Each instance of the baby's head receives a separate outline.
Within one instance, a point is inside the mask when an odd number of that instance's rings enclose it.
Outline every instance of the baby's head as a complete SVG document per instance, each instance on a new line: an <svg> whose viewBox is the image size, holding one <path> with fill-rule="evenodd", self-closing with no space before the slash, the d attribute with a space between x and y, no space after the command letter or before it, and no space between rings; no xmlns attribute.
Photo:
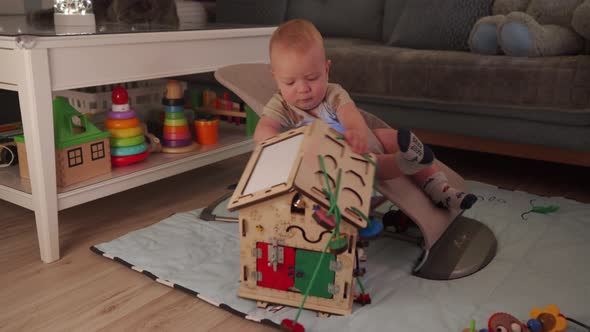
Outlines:
<svg viewBox="0 0 590 332"><path fill-rule="evenodd" d="M326 59L322 36L312 23L299 19L294 19L281 24L273 34L270 41L270 57L273 76L286 102L304 110L310 110L314 108L324 99L327 88L330 61Z"/></svg>

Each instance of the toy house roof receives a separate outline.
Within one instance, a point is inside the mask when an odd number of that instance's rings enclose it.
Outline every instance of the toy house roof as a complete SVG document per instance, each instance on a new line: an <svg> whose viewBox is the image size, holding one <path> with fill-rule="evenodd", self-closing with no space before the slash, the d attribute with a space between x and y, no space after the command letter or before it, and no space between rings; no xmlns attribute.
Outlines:
<svg viewBox="0 0 590 332"><path fill-rule="evenodd" d="M330 202L324 192L327 188L326 183L326 174L330 183L330 190L335 191L339 172L341 179L339 190L336 194L337 202L344 220L362 228L366 227L367 223L354 209L359 209L365 216L369 213L375 168L371 162L361 155L352 152L339 133L320 121L314 121L312 124L282 133L258 145L252 154L227 208L235 210L243 207L261 203L273 197L295 190L308 197L324 208L330 208ZM324 168L321 163L319 155L323 158ZM368 157L375 161L374 155Z"/></svg>
<svg viewBox="0 0 590 332"><path fill-rule="evenodd" d="M64 149L73 146L86 143L100 139L106 138L110 136L110 132L104 132L95 127L85 116L70 105L66 98L59 96L53 99L53 116L55 135L55 143L57 149Z"/></svg>

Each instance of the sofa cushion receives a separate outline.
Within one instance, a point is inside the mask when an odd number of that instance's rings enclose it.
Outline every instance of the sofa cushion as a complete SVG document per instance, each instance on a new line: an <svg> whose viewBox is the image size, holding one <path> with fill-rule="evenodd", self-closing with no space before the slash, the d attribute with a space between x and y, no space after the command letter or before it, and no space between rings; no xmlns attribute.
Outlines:
<svg viewBox="0 0 590 332"><path fill-rule="evenodd" d="M590 57L585 55L541 58L524 58L501 56L483 56L467 52L449 51L431 51L372 45L344 46L327 47L327 55L332 61L330 80L343 86L350 93L355 95L408 102L430 103L451 112L476 112L495 115L500 111L506 116L547 122L580 125L590 125Z"/></svg>
<svg viewBox="0 0 590 332"><path fill-rule="evenodd" d="M385 0L384 8L384 12L382 34L382 42L388 42L402 14L406 5L407 0Z"/></svg>
<svg viewBox="0 0 590 332"><path fill-rule="evenodd" d="M388 43L389 45L421 49L446 50L468 50L468 36L474 24L479 18L491 14L491 8L493 0L446 0L442 1L422 0L413 0L407 2Z"/></svg>
<svg viewBox="0 0 590 332"><path fill-rule="evenodd" d="M281 23L285 17L287 6L287 0L216 0L216 21L222 23L260 24L277 25Z"/></svg>
<svg viewBox="0 0 590 332"><path fill-rule="evenodd" d="M294 1L289 1L287 9L287 19L301 18L306 19L314 23L320 32L325 36L359 38L375 40L381 40L384 0L296 0Z"/></svg>

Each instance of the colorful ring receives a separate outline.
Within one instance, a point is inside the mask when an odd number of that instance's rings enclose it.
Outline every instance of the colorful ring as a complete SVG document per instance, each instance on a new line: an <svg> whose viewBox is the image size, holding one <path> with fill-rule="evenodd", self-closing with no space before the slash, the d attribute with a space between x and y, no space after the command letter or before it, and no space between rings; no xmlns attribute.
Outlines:
<svg viewBox="0 0 590 332"><path fill-rule="evenodd" d="M128 103L126 104L113 104L111 110L114 112L126 112L130 110L130 107Z"/></svg>
<svg viewBox="0 0 590 332"><path fill-rule="evenodd" d="M165 111L168 112L184 112L184 106L165 106Z"/></svg>
<svg viewBox="0 0 590 332"><path fill-rule="evenodd" d="M107 130L110 132L112 138L127 138L142 135L143 131L141 127L133 127L135 128L119 129L111 129Z"/></svg>
<svg viewBox="0 0 590 332"><path fill-rule="evenodd" d="M188 123L185 117L180 119L165 119L164 124L164 126L186 126Z"/></svg>
<svg viewBox="0 0 590 332"><path fill-rule="evenodd" d="M132 118L137 116L136 112L134 110L130 109L129 111L124 111L118 112L112 111L107 113L107 118L110 119L127 119Z"/></svg>
<svg viewBox="0 0 590 332"><path fill-rule="evenodd" d="M164 133L163 135L163 139L166 140L181 140L192 139L192 135L190 132L186 132L184 133Z"/></svg>
<svg viewBox="0 0 590 332"><path fill-rule="evenodd" d="M140 154L133 155L129 156L112 156L111 159L111 165L116 167L119 166L125 166L136 163L143 160L147 158L149 154L149 150L146 149L146 151Z"/></svg>
<svg viewBox="0 0 590 332"><path fill-rule="evenodd" d="M105 122L105 127L109 129L126 129L130 128L137 127L139 126L139 122L137 118L135 117L136 118L124 119L123 120L107 119Z"/></svg>
<svg viewBox="0 0 590 332"><path fill-rule="evenodd" d="M118 147L112 147L111 150L111 155L114 156L127 156L134 155L142 153L147 150L147 146L144 142L140 144L132 146Z"/></svg>
<svg viewBox="0 0 590 332"><path fill-rule="evenodd" d="M182 140L163 140L163 146L168 147L181 147L186 146L192 143L192 139L186 139Z"/></svg>
<svg viewBox="0 0 590 332"><path fill-rule="evenodd" d="M165 119L181 119L186 118L184 112L166 112L165 117Z"/></svg>
<svg viewBox="0 0 590 332"><path fill-rule="evenodd" d="M164 134L169 133L173 134L188 133L189 131L189 127L187 126L164 126L163 129Z"/></svg>
<svg viewBox="0 0 590 332"><path fill-rule="evenodd" d="M162 147L162 152L165 153L185 153L190 152L197 149L198 145L194 142L190 143L192 144L182 147Z"/></svg>
<svg viewBox="0 0 590 332"><path fill-rule="evenodd" d="M137 145L142 143L145 142L145 138L142 134L138 136L131 137L125 138L110 138L110 143L111 147L123 147Z"/></svg>
<svg viewBox="0 0 590 332"><path fill-rule="evenodd" d="M184 100L183 98L177 99L171 99L163 98L162 100L162 104L166 106L184 106Z"/></svg>

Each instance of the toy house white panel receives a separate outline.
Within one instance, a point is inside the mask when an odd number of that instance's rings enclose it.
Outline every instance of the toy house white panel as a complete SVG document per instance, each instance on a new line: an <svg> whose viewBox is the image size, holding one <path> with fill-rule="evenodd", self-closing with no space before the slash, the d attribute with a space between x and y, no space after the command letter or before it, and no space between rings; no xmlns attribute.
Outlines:
<svg viewBox="0 0 590 332"><path fill-rule="evenodd" d="M245 188L241 195L246 195L254 193L258 191L273 187L280 184L287 183L293 169L296 165L295 161L298 157L304 135L300 134L264 147Z"/></svg>

